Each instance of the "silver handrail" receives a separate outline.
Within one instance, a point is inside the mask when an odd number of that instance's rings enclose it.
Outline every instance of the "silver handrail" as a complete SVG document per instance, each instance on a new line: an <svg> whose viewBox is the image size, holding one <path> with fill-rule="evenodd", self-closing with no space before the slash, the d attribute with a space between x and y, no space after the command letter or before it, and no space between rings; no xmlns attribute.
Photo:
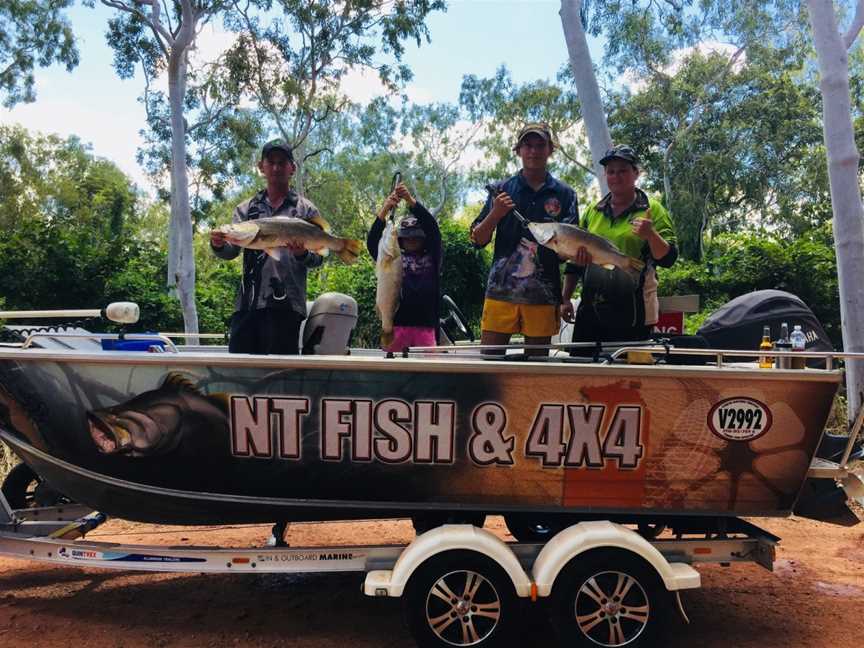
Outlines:
<svg viewBox="0 0 864 648"><path fill-rule="evenodd" d="M78 338L96 340L144 340L161 341L173 353L180 353L171 339L161 334L108 334L48 332L35 332L28 335L20 348L25 349L29 348L37 338Z"/></svg>
<svg viewBox="0 0 864 648"><path fill-rule="evenodd" d="M737 357L770 356L771 358L782 357L805 359L826 359L826 370L832 370L834 360L841 359L849 359L864 360L864 352L845 352L829 351L825 352L803 351L749 350L727 349L701 349L681 348L661 345L641 346L635 345L619 348L610 354L610 359L614 361L627 352L639 351L675 355L694 355L715 356L718 367L722 366L724 358L728 356Z"/></svg>

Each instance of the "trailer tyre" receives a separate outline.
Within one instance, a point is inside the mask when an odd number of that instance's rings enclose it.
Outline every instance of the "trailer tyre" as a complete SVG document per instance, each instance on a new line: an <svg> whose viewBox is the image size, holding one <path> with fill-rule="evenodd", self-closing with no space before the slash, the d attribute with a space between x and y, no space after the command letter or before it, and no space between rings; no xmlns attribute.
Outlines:
<svg viewBox="0 0 864 648"><path fill-rule="evenodd" d="M71 500L47 485L41 477L26 464L20 463L13 467L7 475L2 484L2 492L9 505L13 509L53 506L69 503Z"/></svg>
<svg viewBox="0 0 864 648"><path fill-rule="evenodd" d="M553 586L551 605L552 623L561 645L600 648L635 648L655 645L657 635L673 608L671 598L654 568L634 554L623 550L593 550L577 557L564 568Z"/></svg>
<svg viewBox="0 0 864 648"><path fill-rule="evenodd" d="M419 648L441 648L464 647L486 648L507 646L517 614L518 602L512 582L504 570L493 560L476 552L459 550L445 552L431 558L418 568L407 583L403 599L405 620Z"/></svg>
<svg viewBox="0 0 864 648"><path fill-rule="evenodd" d="M540 514L509 513L504 515L506 525L511 535L519 542L536 543L546 543L555 535L568 525L565 521L556 519L552 516L544 516Z"/></svg>

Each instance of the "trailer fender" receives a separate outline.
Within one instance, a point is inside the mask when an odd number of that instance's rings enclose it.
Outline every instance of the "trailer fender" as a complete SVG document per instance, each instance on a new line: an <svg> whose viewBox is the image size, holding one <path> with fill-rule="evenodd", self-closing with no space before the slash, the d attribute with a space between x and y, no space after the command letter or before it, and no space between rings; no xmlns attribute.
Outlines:
<svg viewBox="0 0 864 648"><path fill-rule="evenodd" d="M404 549L392 569L368 572L363 591L368 595L398 597L402 595L408 581L417 568L429 559L443 552L455 550L464 550L477 552L495 561L508 574L518 597L528 597L531 593L531 581L512 550L500 539L488 531L469 525L442 525L420 535Z"/></svg>
<svg viewBox="0 0 864 648"><path fill-rule="evenodd" d="M618 524L607 521L585 521L569 527L555 535L542 549L533 566L533 576L539 598L549 596L555 581L562 569L574 558L590 550L614 548L632 552L644 560L655 569L669 592L700 587L701 581L699 573L689 565L682 563L669 563L653 545L633 530Z"/></svg>

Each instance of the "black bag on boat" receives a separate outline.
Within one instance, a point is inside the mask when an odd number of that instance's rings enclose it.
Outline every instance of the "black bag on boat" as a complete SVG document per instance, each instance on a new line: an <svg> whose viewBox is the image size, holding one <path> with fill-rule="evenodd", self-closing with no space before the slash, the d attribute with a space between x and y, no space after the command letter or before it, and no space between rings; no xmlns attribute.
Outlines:
<svg viewBox="0 0 864 648"><path fill-rule="evenodd" d="M826 332L810 308L799 297L787 292L769 289L756 291L739 296L719 308L706 319L697 334L706 339L712 349L758 349L763 333L763 326L769 326L772 340L779 339L782 323L787 322L790 334L796 325L800 325L807 339L806 351L832 351L833 347ZM807 364L816 367L824 367L824 362L813 359ZM734 358L740 361L746 358Z"/></svg>

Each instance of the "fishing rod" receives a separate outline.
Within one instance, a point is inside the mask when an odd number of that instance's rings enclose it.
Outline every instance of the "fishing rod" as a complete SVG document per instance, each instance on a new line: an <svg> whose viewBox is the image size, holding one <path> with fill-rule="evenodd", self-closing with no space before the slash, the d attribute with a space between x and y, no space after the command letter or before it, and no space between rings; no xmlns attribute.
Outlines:
<svg viewBox="0 0 864 648"><path fill-rule="evenodd" d="M394 174L392 178L391 184L390 191L388 195L392 195L398 185L398 184L402 182L402 176L401 172L397 170ZM397 207L395 204L391 209L389 216L389 220L394 220L395 215Z"/></svg>
<svg viewBox="0 0 864 648"><path fill-rule="evenodd" d="M509 213L513 214L521 224L521 225L527 229L530 221L527 220L514 206ZM496 196L503 191L489 182L485 187L493 201Z"/></svg>
<svg viewBox="0 0 864 648"><path fill-rule="evenodd" d="M0 319L60 318L81 317L102 317L118 323L125 323L129 324L138 322L140 313L138 305L132 302L115 302L102 309L82 309L13 311L0 311Z"/></svg>

